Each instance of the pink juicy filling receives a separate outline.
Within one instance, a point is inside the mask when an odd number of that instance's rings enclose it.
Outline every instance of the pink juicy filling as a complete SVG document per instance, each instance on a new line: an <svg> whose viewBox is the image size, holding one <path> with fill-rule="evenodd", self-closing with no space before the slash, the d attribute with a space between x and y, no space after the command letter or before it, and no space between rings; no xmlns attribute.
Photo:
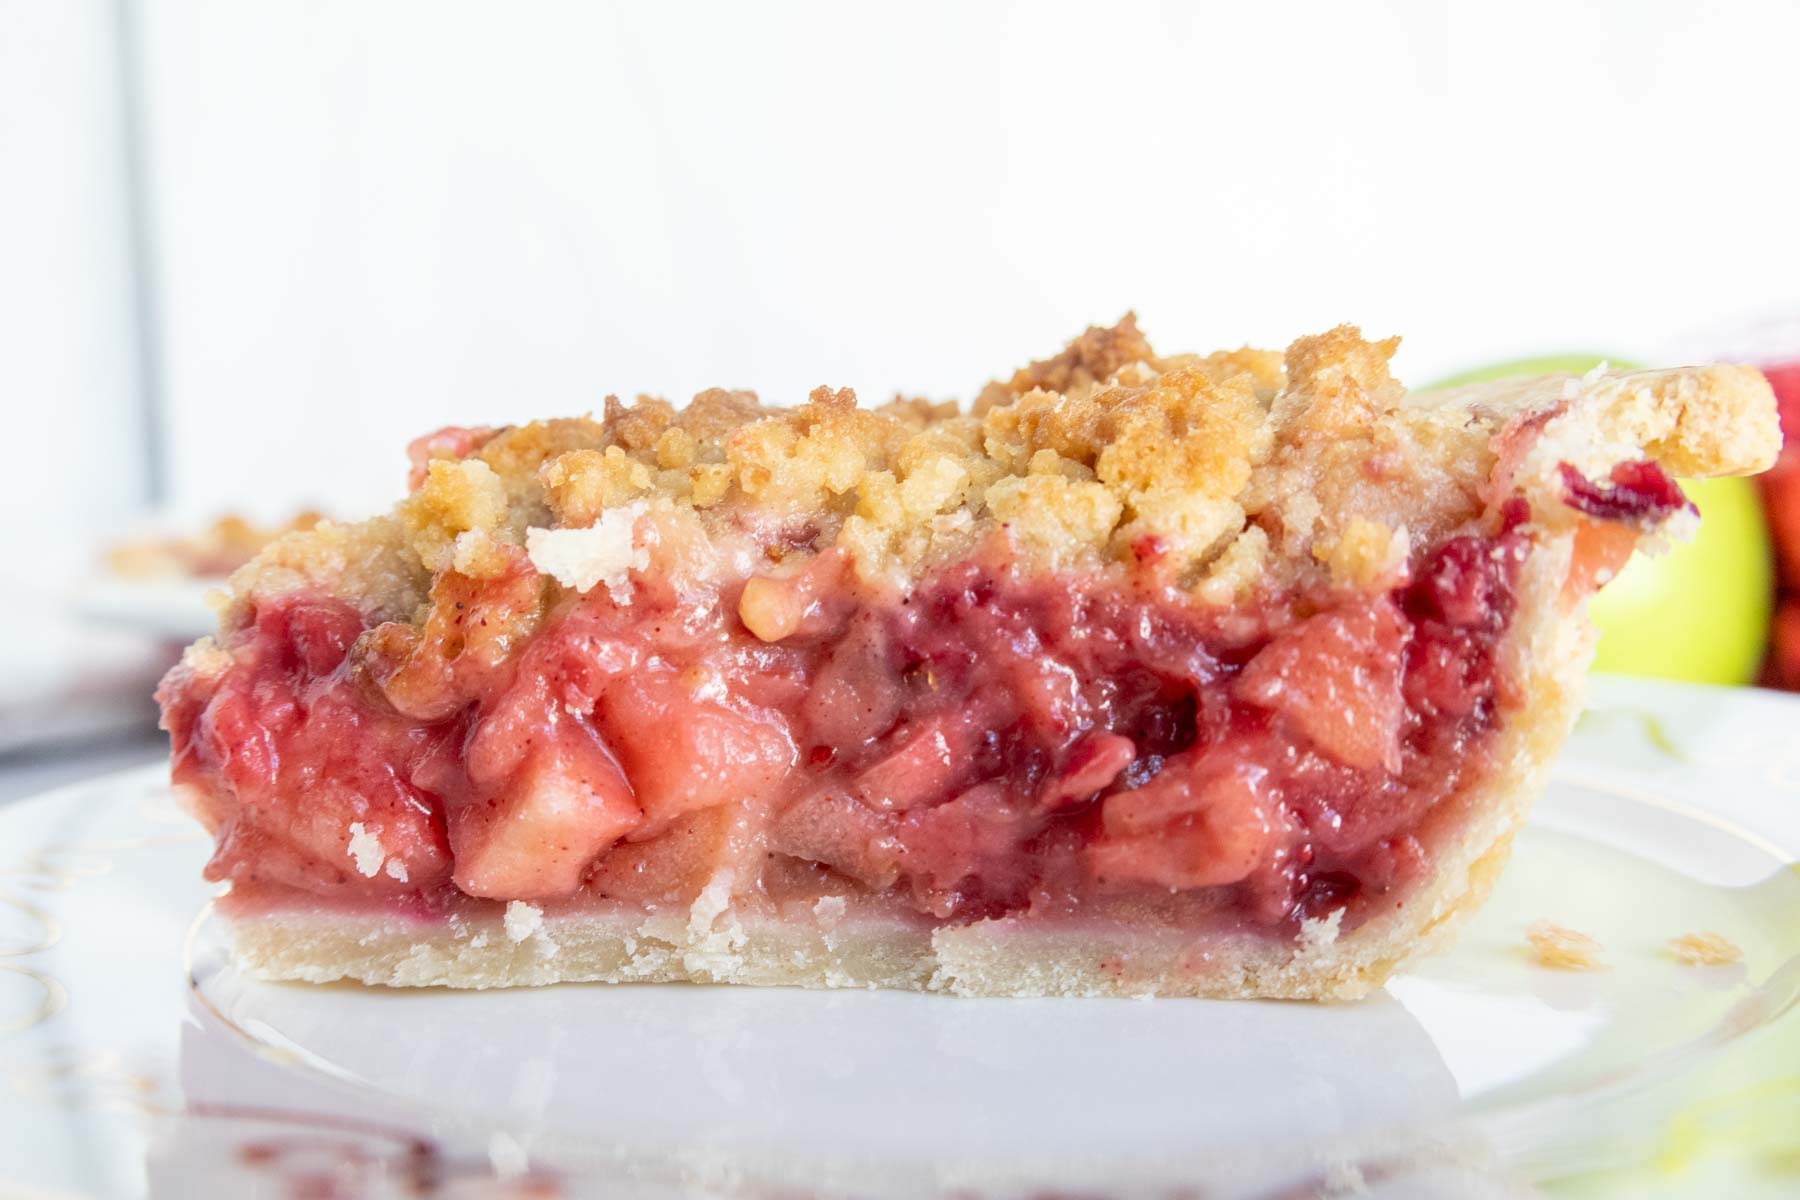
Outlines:
<svg viewBox="0 0 1800 1200"><path fill-rule="evenodd" d="M190 784L219 845L206 874L243 885L436 911L466 898L658 902L692 896L723 862L739 864L737 889L766 897L849 892L937 921L1149 910L1290 935L1300 921L1345 909L1348 928L1397 900L1426 871L1438 828L1454 824L1463 785L1483 775L1501 700L1495 647L1508 626L1523 533L1450 540L1392 593L1270 598L1224 610L1196 605L1172 590L970 561L937 572L904 597L875 598L829 578L800 629L776 643L759 641L737 619L739 588L705 596L567 597L517 652L493 669L401 700L357 644L371 623L342 600L306 593L254 604L220 640L232 663L221 675L174 671L160 690L178 782ZM517 579L481 585L495 597L518 593Z"/></svg>

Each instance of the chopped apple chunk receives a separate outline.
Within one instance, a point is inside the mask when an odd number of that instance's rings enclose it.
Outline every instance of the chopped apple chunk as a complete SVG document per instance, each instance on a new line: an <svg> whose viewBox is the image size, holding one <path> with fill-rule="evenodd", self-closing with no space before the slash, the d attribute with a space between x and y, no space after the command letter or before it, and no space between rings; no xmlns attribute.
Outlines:
<svg viewBox="0 0 1800 1200"><path fill-rule="evenodd" d="M529 751L504 796L472 802L451 813L451 842L457 852L455 884L468 895L493 898L542 899L569 895L577 890L589 865L612 844L635 829L644 820L622 772L596 737L572 717L560 723L570 733Z"/></svg>

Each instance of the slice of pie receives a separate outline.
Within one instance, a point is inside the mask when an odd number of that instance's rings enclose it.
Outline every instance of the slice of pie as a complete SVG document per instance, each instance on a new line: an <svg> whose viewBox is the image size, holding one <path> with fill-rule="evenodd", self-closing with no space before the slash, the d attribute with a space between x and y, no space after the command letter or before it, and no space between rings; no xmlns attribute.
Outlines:
<svg viewBox="0 0 1800 1200"><path fill-rule="evenodd" d="M206 875L232 885L220 905L243 963L263 977L476 987L591 979L908 987L978 995L1135 994L1341 998L1365 994L1406 958L1440 943L1486 893L1578 707L1592 637L1583 600L1642 544L1685 531L1694 513L1671 478L1761 470L1780 442L1770 389L1755 369L1728 366L1532 379L1408 396L1387 371L1394 346L1343 327L1275 352L1158 356L1128 317L983 390L971 413L912 400L864 410L851 392L819 389L799 408L765 408L748 392L705 391L680 411L662 400L608 401L602 416L495 429L448 428L413 445L412 492L391 515L288 535L235 576L219 634L194 645L160 688L176 783L218 843Z"/></svg>

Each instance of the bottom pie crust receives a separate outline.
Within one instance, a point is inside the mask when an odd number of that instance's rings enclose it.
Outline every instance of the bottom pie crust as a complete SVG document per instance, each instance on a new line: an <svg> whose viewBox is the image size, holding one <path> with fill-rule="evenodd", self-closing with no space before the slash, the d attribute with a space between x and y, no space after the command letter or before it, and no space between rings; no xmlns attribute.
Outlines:
<svg viewBox="0 0 1800 1200"><path fill-rule="evenodd" d="M708 923L703 912L671 916L622 911L549 915L524 939L514 942L499 915L428 927L395 915L286 910L226 914L238 964L257 978L322 983L348 979L375 985L480 989L571 982L684 982L819 988L894 988L972 996L1183 996L1353 1000L1377 988L1400 961L1441 944L1490 889L1510 848L1510 830L1458 873L1448 874L1394 915L1335 944L1324 930L1294 946L1255 936L1197 943L1179 931L1122 927L1048 928L1013 919L933 929L898 920L858 919L825 928L724 911Z"/></svg>
<svg viewBox="0 0 1800 1200"><path fill-rule="evenodd" d="M688 909L654 913L623 908L543 913L529 906L493 907L434 923L388 912L293 904L221 901L240 965L261 979L321 982L349 979L377 985L482 988L573 982L723 982L766 986L899 988L976 996L1181 996L1350 1000L1374 991L1404 961L1442 946L1489 894L1549 765L1578 715L1594 635L1585 620L1571 620L1562 591L1572 549L1566 536L1539 546L1520 572L1516 615L1501 650L1520 699L1494 734L1490 773L1453 801L1460 827L1441 831L1435 843L1436 870L1394 906L1340 937L1333 922L1309 922L1295 941L1110 922L1058 923L1017 917L935 928L917 917L853 910L839 919L828 909L811 921L796 921L733 906L728 879L715 880Z"/></svg>

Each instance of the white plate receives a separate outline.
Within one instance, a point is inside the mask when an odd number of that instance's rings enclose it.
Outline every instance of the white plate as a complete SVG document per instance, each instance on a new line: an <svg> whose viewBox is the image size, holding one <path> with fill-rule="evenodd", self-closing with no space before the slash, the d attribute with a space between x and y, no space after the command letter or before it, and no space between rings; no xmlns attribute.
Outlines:
<svg viewBox="0 0 1800 1200"><path fill-rule="evenodd" d="M1606 683L1494 895L1456 947L1362 1004L1337 1006L1166 1001L971 1001L921 995L649 986L574 986L491 994L258 984L233 971L205 914L204 840L174 809L157 768L108 778L0 812L0 1182L52 1195L1015 1196L1039 1187L1108 1195L1306 1195L1355 1184L1376 1195L1510 1194L1516 1185L1646 1159L1697 1073L1749 1038L1792 1035L1800 976L1800 874L1786 867L1800 838L1800 703L1761 693ZM1540 917L1590 932L1606 946L1611 970L1586 975L1545 971L1528 963L1521 930ZM1746 952L1734 967L1679 967L1660 949L1667 938L1699 928L1727 932Z"/></svg>

